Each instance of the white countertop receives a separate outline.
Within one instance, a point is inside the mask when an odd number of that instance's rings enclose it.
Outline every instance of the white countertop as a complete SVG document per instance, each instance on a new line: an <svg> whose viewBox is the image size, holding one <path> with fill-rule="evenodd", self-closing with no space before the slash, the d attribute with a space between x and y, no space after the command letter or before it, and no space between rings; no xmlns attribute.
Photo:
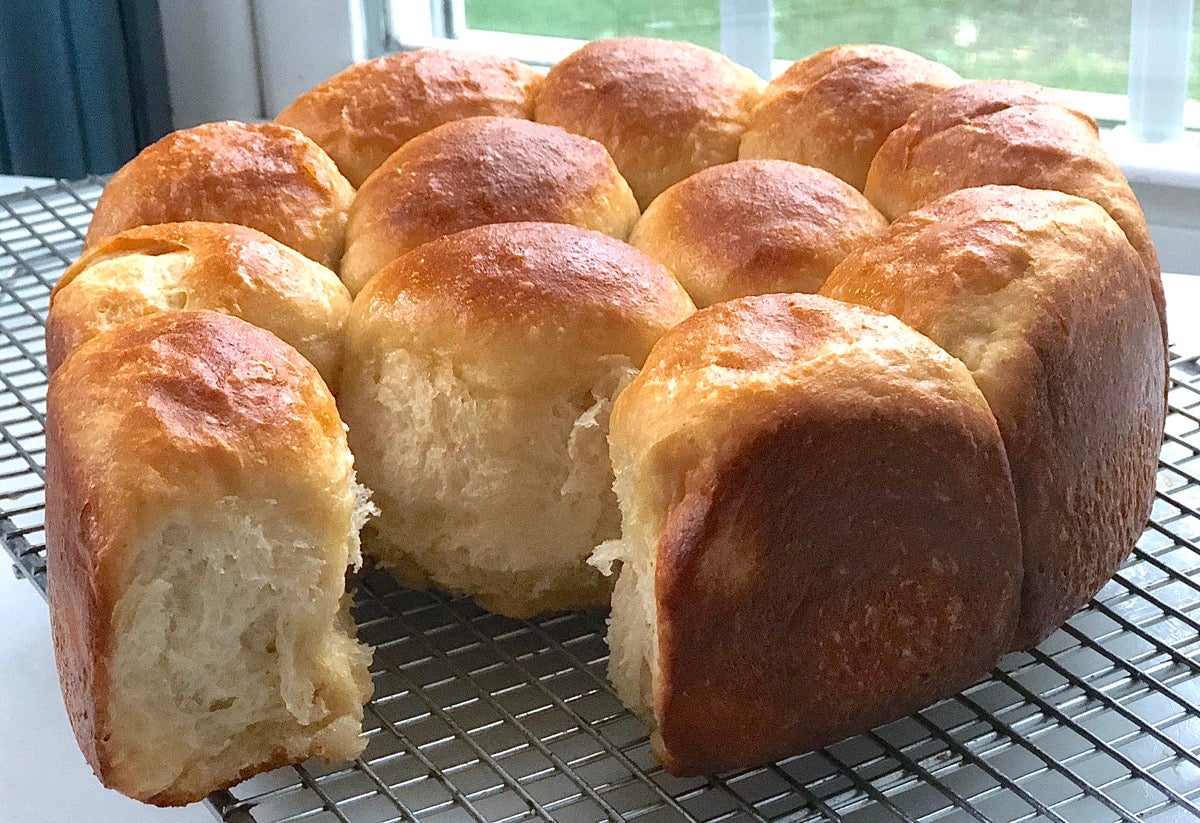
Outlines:
<svg viewBox="0 0 1200 823"><path fill-rule="evenodd" d="M0 823L56 823L62 821L85 823L116 821L123 823L210 823L214 816L200 803L181 809L158 809L137 803L98 785L77 747L65 714L54 665L46 603L28 582L16 579L8 570L8 564L0 559L0 764ZM1200 352L1200 276L1164 275L1172 340L1181 352ZM0 193L25 186L26 180L11 186L10 178L0 180Z"/></svg>

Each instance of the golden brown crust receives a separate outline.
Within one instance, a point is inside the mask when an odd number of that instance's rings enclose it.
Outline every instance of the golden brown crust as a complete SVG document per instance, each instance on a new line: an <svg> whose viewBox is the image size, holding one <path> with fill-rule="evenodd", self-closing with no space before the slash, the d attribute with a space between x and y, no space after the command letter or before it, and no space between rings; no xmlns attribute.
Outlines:
<svg viewBox="0 0 1200 823"><path fill-rule="evenodd" d="M51 378L47 399L46 533L50 612L57 660L67 711L81 749L102 783L129 792L131 787L115 786L114 753L108 750L108 709L114 685L108 676L115 645L113 620L129 565L130 540L167 506L198 505L230 495L259 493L264 499L287 495L292 488L328 487L331 468L347 483L350 468L345 433L332 398L317 372L300 355L267 332L226 314L199 312L166 312L126 323L79 346ZM167 791L146 801L180 805L200 798ZM273 759L241 774L283 765Z"/></svg>
<svg viewBox="0 0 1200 823"><path fill-rule="evenodd" d="M739 150L741 158L776 158L824 168L862 191L872 158L891 132L904 124L911 113L944 91L963 82L951 69L903 49L879 45L845 45L829 48L792 65L768 85L762 99L753 112Z"/></svg>
<svg viewBox="0 0 1200 823"><path fill-rule="evenodd" d="M69 267L54 288L46 326L47 358L50 371L56 370L68 354L85 341L122 322L170 308L206 309L234 315L273 332L312 362L335 391L341 362L343 328L351 305L351 296L333 272L252 228L224 223L184 222L137 227L98 242Z"/></svg>
<svg viewBox="0 0 1200 823"><path fill-rule="evenodd" d="M596 230L624 240L640 214L632 194L602 144L555 127L511 118L477 117L447 123L408 142L366 180L351 209L347 235L347 250L342 266L342 278L355 293L386 264L422 243L478 225L520 221L565 222Z"/></svg>
<svg viewBox="0 0 1200 823"><path fill-rule="evenodd" d="M827 172L812 167L776 160L743 160L706 169L671 187L656 199L636 225L629 242L670 268L700 307L746 295L776 292L816 292L838 261L886 228L887 222L859 192Z"/></svg>
<svg viewBox="0 0 1200 823"><path fill-rule="evenodd" d="M905 125L892 132L872 162L864 193L891 220L956 190L992 184L1056 190L1093 200L1104 208L1121 227L1153 276L1159 277L1159 265L1143 213L1123 174L1101 146L1095 122L1049 91L1032 84L1012 81L970 82L945 92L915 112Z"/></svg>
<svg viewBox="0 0 1200 823"><path fill-rule="evenodd" d="M103 239L135 226L191 220L234 223L254 228L335 271L343 249L346 213L355 192L322 149L297 130L273 124L224 121L173 132L142 151L115 174L101 196L87 234L86 247L91 248Z"/></svg>
<svg viewBox="0 0 1200 823"><path fill-rule="evenodd" d="M1019 608L1020 546L1011 482L996 423L963 366L895 319L807 294L746 297L701 310L664 337L614 409L610 435L615 455L640 454L645 495L665 501L655 569L659 671L654 686L654 751L673 774L697 774L755 765L827 744L907 713L967 686L988 672L1010 643Z"/></svg>
<svg viewBox="0 0 1200 823"><path fill-rule="evenodd" d="M662 190L704 168L736 159L740 138L763 85L755 74L717 53L693 44L647 38L619 38L590 42L552 67L537 98L535 118L599 141L607 148L644 210Z"/></svg>
<svg viewBox="0 0 1200 823"><path fill-rule="evenodd" d="M416 136L453 120L476 116L499 116L533 119L534 96L543 76L513 59L445 49L422 49L410 52L398 52L351 66L301 95L275 118L275 122L301 130L328 153L345 176L356 188L397 149Z"/></svg>
<svg viewBox="0 0 1200 823"><path fill-rule="evenodd" d="M516 335L561 349L567 347L605 354L624 354L640 365L653 344L663 333L694 309L690 298L668 270L634 248L598 232L563 224L530 222L484 225L433 241L397 259L372 280L355 301L350 327L362 326L360 318L416 315L424 318L420 324L400 323L427 329L433 346L442 349L461 339L475 357L494 359L497 352L486 343L490 335Z"/></svg>
<svg viewBox="0 0 1200 823"><path fill-rule="evenodd" d="M1021 625L1013 647L1031 647L1054 630L1102 587L1129 553L1144 526L1152 498L1164 408L1165 365L1157 314L1143 266L1122 232L1101 208L1086 200L1056 192L992 186L956 192L897 220L877 243L850 256L831 275L821 293L892 313L967 363L998 420L1012 467L1024 542L1025 574Z"/></svg>

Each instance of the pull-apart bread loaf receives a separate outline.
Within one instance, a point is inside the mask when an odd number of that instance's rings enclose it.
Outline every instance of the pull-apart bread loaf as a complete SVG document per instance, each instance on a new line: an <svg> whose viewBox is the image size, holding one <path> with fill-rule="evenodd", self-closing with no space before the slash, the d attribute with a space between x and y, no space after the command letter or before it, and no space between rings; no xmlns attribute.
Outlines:
<svg viewBox="0 0 1200 823"><path fill-rule="evenodd" d="M619 38L591 42L551 67L536 102L535 119L597 140L607 148L644 210L667 187L707 167L737 159L739 142L764 83L751 71L710 50L693 44L648 38Z"/></svg>
<svg viewBox="0 0 1200 823"><path fill-rule="evenodd" d="M335 270L343 251L346 215L355 191L321 148L297 130L275 124L222 121L173 132L143 150L116 173L102 193L87 234L86 245L89 249L105 238L136 226L171 222L198 221L234 223L257 229L324 266Z"/></svg>
<svg viewBox="0 0 1200 823"><path fill-rule="evenodd" d="M408 586L434 586L472 596L488 609L511 616L607 605L611 586L584 561L593 547L620 530L606 439L611 404L660 336L694 310L688 295L665 268L629 246L597 232L553 223L510 223L478 227L428 243L387 266L357 297L348 323L345 371L339 400L363 482L372 490L382 513L365 531L365 548Z"/></svg>
<svg viewBox="0 0 1200 823"><path fill-rule="evenodd" d="M533 119L534 97L542 79L538 72L512 59L444 49L425 49L395 53L353 65L298 97L274 119L277 123L299 129L324 149L354 186L361 186L368 176L408 140L447 122L472 116L500 116Z"/></svg>
<svg viewBox="0 0 1200 823"><path fill-rule="evenodd" d="M477 117L448 123L409 141L366 180L351 209L341 276L352 292L357 293L375 273L404 253L430 240L480 225L509 222L540 221L567 223L600 231L624 241L640 214L632 193L602 144L551 126L511 118Z"/></svg>
<svg viewBox="0 0 1200 823"><path fill-rule="evenodd" d="M872 158L891 132L904 124L912 112L944 91L963 82L951 69L903 49L879 45L844 45L830 48L797 62L769 84L754 111L740 145L740 158L775 158L815 166L831 172L861 191L865 186Z"/></svg>
<svg viewBox="0 0 1200 823"><path fill-rule="evenodd" d="M621 538L598 548L591 562L602 567L620 561L609 634L611 678L624 701L651 726L653 752L673 774L700 774L754 765L834 742L912 711L976 682L1010 645L1018 616L1021 575L1020 537L1009 471L996 421L965 366L896 319L814 295L772 295L736 299L703 309L664 336L613 408L610 446L622 518Z"/></svg>
<svg viewBox="0 0 1200 823"><path fill-rule="evenodd" d="M1000 424L1014 480L1025 558L1022 618L1013 648L1027 648L1042 640L1097 592L1118 568L1143 530L1151 503L1163 422L1166 368L1159 321L1147 272L1118 225L1094 202L1057 192L990 186L956 192L892 223L879 241L851 255L832 273L821 293L892 314L926 335L966 364Z"/></svg>
<svg viewBox="0 0 1200 823"><path fill-rule="evenodd" d="M888 222L856 189L823 170L778 160L745 160L708 168L669 188L652 203L633 230L631 244L663 263L676 275L699 307L743 296L775 292L816 292L837 263L882 231Z"/></svg>
<svg viewBox="0 0 1200 823"><path fill-rule="evenodd" d="M344 327L352 302L348 291L332 271L253 229L232 224L189 222L158 224L131 229L98 242L67 269L53 290L46 331L49 370L55 371L69 353L85 341L128 320L170 309L212 310L237 316L274 333L313 363L334 392L341 367Z"/></svg>
<svg viewBox="0 0 1200 823"><path fill-rule="evenodd" d="M358 535L366 503L354 481L353 462L332 396L313 366L276 337L232 316L204 311L167 311L127 323L93 337L70 354L51 379L47 403L46 529L51 619L63 694L79 745L102 783L132 797L161 805L183 805L263 770L313 757L339 761L357 756L365 742L359 737L363 704L370 695L369 650L356 642L343 595L346 566L359 563Z"/></svg>

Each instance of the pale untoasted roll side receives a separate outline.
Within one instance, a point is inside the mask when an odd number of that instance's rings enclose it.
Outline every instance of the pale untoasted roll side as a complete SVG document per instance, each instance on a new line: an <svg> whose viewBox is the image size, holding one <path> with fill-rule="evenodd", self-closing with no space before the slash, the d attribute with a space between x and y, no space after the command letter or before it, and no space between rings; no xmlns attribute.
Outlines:
<svg viewBox="0 0 1200 823"><path fill-rule="evenodd" d="M316 756L332 761L350 759L362 751L362 706L371 693L370 651L356 642L343 587L347 565L359 563L358 534L365 506L334 400L316 370L288 345L240 319L208 311L159 313L118 326L81 344L51 377L47 401L46 533L50 614L57 662L67 711L81 749L102 783L136 799L160 805L188 804L259 772Z"/></svg>
<svg viewBox="0 0 1200 823"><path fill-rule="evenodd" d="M1097 125L1090 117L1068 106L1060 96L1033 84L1011 81L981 81L966 83L941 94L915 112L909 120L889 136L872 161L865 190L867 197L891 220L956 190L992 184L1056 190L1091 200L1102 206L1119 224L1153 276L1159 276L1159 263L1142 210L1126 179L1100 143Z"/></svg>
<svg viewBox="0 0 1200 823"><path fill-rule="evenodd" d="M633 230L630 243L669 267L699 307L747 295L777 292L816 292L837 262L884 230L888 222L857 190L827 172L811 167L778 160L743 160L706 169L667 189L652 203Z"/></svg>
<svg viewBox="0 0 1200 823"><path fill-rule="evenodd" d="M90 249L102 239L137 226L172 222L199 221L235 223L256 229L335 271L343 251L346 215L355 191L321 148L297 130L275 124L222 121L173 132L141 151L112 177L98 201L88 232L85 246Z"/></svg>
<svg viewBox="0 0 1200 823"><path fill-rule="evenodd" d="M607 148L644 209L664 189L704 168L736 159L740 140L752 108L757 102L764 83L752 72L717 53L693 44L648 38L620 38L590 42L550 68L536 102L535 119L599 141Z"/></svg>
<svg viewBox="0 0 1200 823"><path fill-rule="evenodd" d="M904 124L911 113L945 90L963 82L950 68L903 49L880 45L844 45L830 48L797 62L769 84L754 111L740 145L739 157L784 159L825 169L862 191L873 156L891 132Z"/></svg>
<svg viewBox="0 0 1200 823"><path fill-rule="evenodd" d="M736 299L701 310L663 337L614 408L610 440L622 518L622 538L597 549L594 564L620 563L610 625L610 675L623 701L649 723L654 754L675 775L705 774L761 764L826 745L900 717L964 688L986 674L1009 646L1018 615L1021 572L1020 541L1011 481L996 421L964 365L894 318L813 295L771 295Z"/></svg>
<svg viewBox="0 0 1200 823"><path fill-rule="evenodd" d="M357 296L348 325L346 360L340 403L363 481L372 489L382 514L367 527L364 547L407 586L440 588L472 596L489 610L512 616L607 605L612 586L584 561L594 545L615 535L619 526L606 438L611 403L661 335L694 309L686 293L665 268L626 244L593 231L552 223L509 223L478 227L427 243L388 266Z"/></svg>
<svg viewBox="0 0 1200 823"><path fill-rule="evenodd" d="M895 221L879 241L850 256L832 273L821 293L893 314L928 336L967 365L1000 424L1013 473L1024 546L1025 577L1021 623L1013 648L1026 648L1038 643L1099 591L1131 551L1146 522L1152 498L1164 413L1165 361L1158 315L1143 266L1118 225L1094 202L1057 192L991 186L956 192Z"/></svg>
<svg viewBox="0 0 1200 823"><path fill-rule="evenodd" d="M625 240L640 214L632 193L602 144L552 126L511 118L479 117L450 122L411 140L389 158L365 181L351 208L347 234L347 247L340 274L352 293L357 293L375 273L396 258L430 240L480 225L522 221L567 222Z"/></svg>
<svg viewBox="0 0 1200 823"><path fill-rule="evenodd" d="M534 95L543 77L533 69L509 58L442 49L422 49L409 52L398 52L353 65L298 97L275 118L275 122L301 130L329 154L349 181L357 187L398 148L412 138L447 122L472 116L502 116L533 119Z"/></svg>
<svg viewBox="0 0 1200 823"><path fill-rule="evenodd" d="M70 352L89 339L120 324L142 316L171 309L210 310L237 316L276 335L311 361L334 392L341 369L344 326L352 302L348 291L332 271L252 228L224 223L184 222L139 227L102 240L87 251L62 276L53 290L45 328L48 367L53 373Z"/></svg>

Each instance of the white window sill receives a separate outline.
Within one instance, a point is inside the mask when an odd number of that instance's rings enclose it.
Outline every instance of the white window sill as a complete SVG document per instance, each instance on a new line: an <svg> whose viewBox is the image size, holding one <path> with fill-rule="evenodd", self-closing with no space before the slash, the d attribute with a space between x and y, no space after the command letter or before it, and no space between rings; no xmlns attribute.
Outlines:
<svg viewBox="0 0 1200 823"><path fill-rule="evenodd" d="M1178 140L1154 144L1140 143L1123 126L1104 130L1101 141L1125 173L1144 210L1164 270L1200 275L1200 148L1200 133L1188 132Z"/></svg>

